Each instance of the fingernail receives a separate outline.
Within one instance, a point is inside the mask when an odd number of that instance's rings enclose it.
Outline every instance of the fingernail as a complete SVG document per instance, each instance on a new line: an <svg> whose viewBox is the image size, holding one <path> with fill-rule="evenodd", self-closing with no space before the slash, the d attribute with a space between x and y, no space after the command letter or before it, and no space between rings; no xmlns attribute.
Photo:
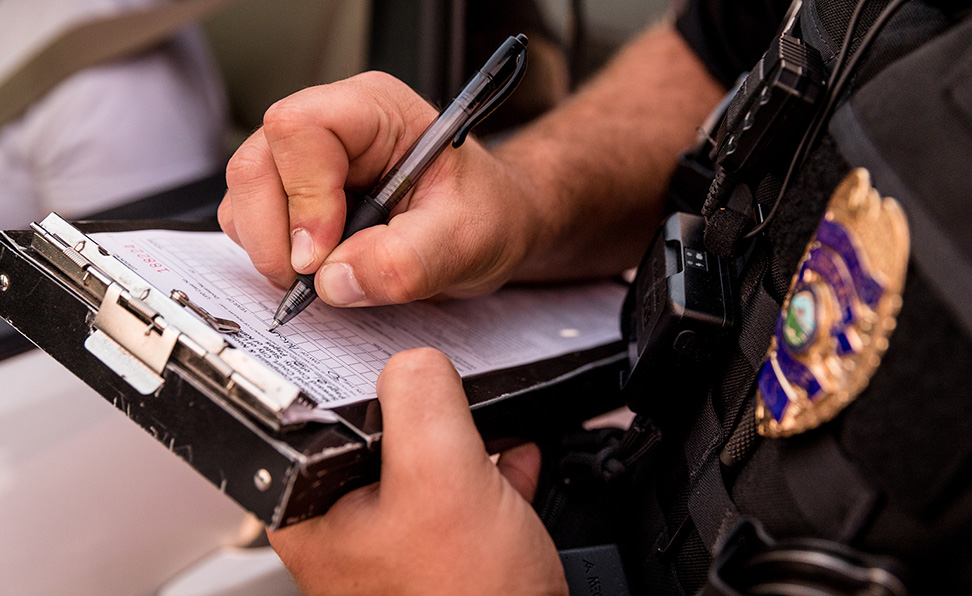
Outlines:
<svg viewBox="0 0 972 596"><path fill-rule="evenodd" d="M328 302L335 305L348 305L360 302L365 299L364 293L356 280L352 268L346 263L333 263L322 268L318 275L319 282Z"/></svg>
<svg viewBox="0 0 972 596"><path fill-rule="evenodd" d="M313 265L315 260L314 245L313 240L308 232L302 228L297 228L292 233L292 237L291 241L292 247L291 261L293 267L296 271L300 272Z"/></svg>

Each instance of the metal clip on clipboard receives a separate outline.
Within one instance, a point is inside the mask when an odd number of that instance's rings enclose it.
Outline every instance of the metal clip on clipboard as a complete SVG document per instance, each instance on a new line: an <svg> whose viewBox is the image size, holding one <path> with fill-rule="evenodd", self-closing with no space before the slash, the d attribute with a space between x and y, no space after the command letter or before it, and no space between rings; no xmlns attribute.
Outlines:
<svg viewBox="0 0 972 596"><path fill-rule="evenodd" d="M294 384L248 354L230 345L213 326L213 318L190 302L183 292L175 290L167 294L140 277L85 235L54 213L32 227L34 231L31 247L72 282L77 291L98 306L91 332L84 344L86 349L143 395L150 395L159 390L164 381L162 374L166 366L174 366L193 373L200 382L211 385L257 420L277 432L308 422L343 423L342 418L333 411L319 408ZM185 311L187 305L195 314Z"/></svg>
<svg viewBox="0 0 972 596"><path fill-rule="evenodd" d="M54 214L27 230L0 231L0 317L77 376L176 455L271 528L279 528L325 512L334 501L349 490L377 479L380 417L375 401L343 406L337 412L319 408L294 384L256 357L236 347L213 326L221 323L196 310L183 294L153 287L80 230L138 228L138 223L89 222L73 225Z"/></svg>
<svg viewBox="0 0 972 596"><path fill-rule="evenodd" d="M143 227L137 222L86 222L71 224L53 214L28 230L0 231L0 316L193 468L271 528L280 528L325 512L343 493L378 479L382 416L376 399L326 410L318 407L295 385L257 358L233 346L207 313L196 312L188 297L152 286L82 232ZM473 416L491 451L568 426L622 404L620 394L606 389L614 385L626 359L622 341L533 363L462 379ZM151 227L173 227L171 222L157 222Z"/></svg>

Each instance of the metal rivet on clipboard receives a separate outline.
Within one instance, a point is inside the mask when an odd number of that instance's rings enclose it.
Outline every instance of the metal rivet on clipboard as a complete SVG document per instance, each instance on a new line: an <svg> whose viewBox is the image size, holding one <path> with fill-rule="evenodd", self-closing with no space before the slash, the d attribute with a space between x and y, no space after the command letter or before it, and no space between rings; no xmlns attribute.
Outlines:
<svg viewBox="0 0 972 596"><path fill-rule="evenodd" d="M170 294L170 298L183 306L187 307L198 315L212 327L220 333L235 333L240 331L241 327L237 322L231 320L215 317L201 307L190 301L186 293L180 290L172 290Z"/></svg>

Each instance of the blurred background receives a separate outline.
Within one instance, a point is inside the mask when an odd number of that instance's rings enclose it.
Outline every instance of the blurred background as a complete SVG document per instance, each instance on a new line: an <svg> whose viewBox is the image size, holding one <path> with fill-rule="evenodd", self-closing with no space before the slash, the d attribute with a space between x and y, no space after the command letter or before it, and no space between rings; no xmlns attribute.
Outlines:
<svg viewBox="0 0 972 596"><path fill-rule="evenodd" d="M26 106L0 122L0 229L23 229L53 210L70 219L151 219L192 221L211 228L224 190L223 168L236 146L261 123L263 111L276 100L304 87L333 81L370 69L386 70L402 79L436 105L443 106L507 35L523 32L530 37L528 73L519 90L476 131L481 137L509 132L549 109L579 85L626 40L666 13L662 0L226 0L225 5L149 48L67 74ZM23 595L78 595L241 596L298 594L289 576L267 545L261 524L55 362L2 323L0 331L0 583L0 593ZM9 81L42 50L77 25L162 5L159 0L4 0L0 6L0 114L12 88ZM58 65L42 64L48 74Z"/></svg>

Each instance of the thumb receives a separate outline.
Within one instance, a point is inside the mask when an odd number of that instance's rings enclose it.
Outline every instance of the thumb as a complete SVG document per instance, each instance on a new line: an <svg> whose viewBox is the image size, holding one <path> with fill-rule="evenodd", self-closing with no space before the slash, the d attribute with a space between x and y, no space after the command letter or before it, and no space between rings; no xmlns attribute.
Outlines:
<svg viewBox="0 0 972 596"><path fill-rule="evenodd" d="M497 468L510 484L523 498L529 502L533 500L537 489L541 467L541 453L539 447L533 443L527 443L513 448L502 453L497 463Z"/></svg>
<svg viewBox="0 0 972 596"><path fill-rule="evenodd" d="M361 230L343 242L330 254L316 276L316 290L323 300L333 306L371 306L403 303L423 299L435 294L447 283L446 271L454 268L441 261L454 257L456 251L449 247L443 233L439 234L435 243L430 246L427 239L434 235L427 231L427 222L417 221L419 229L411 229L408 220L415 219L411 213L402 213L389 221L388 225L380 225Z"/></svg>
<svg viewBox="0 0 972 596"><path fill-rule="evenodd" d="M390 359L378 379L377 392L381 406L383 427L381 484L383 496L413 491L417 487L439 485L445 478L460 479L480 467L491 466L483 442L474 424L458 373L444 354L428 347L399 353Z"/></svg>

